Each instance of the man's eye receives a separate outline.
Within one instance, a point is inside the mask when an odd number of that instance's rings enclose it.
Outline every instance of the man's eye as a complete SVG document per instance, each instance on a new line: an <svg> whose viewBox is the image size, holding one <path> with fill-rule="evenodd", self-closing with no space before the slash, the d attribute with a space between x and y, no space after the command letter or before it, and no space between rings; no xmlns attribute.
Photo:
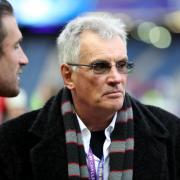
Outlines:
<svg viewBox="0 0 180 180"><path fill-rule="evenodd" d="M117 67L123 68L127 66L127 62L124 62L120 61L122 62L117 62Z"/></svg>
<svg viewBox="0 0 180 180"><path fill-rule="evenodd" d="M95 66L100 67L107 67L107 63L101 63L103 62L99 63L96 63Z"/></svg>
<svg viewBox="0 0 180 180"><path fill-rule="evenodd" d="M108 62L104 61L97 61L93 63L91 63L95 66L108 66L110 64Z"/></svg>
<svg viewBox="0 0 180 180"><path fill-rule="evenodd" d="M15 44L14 48L17 49L21 46L20 45L19 43L17 44Z"/></svg>
<svg viewBox="0 0 180 180"><path fill-rule="evenodd" d="M103 62L98 62L94 63L93 67L94 65L94 69L98 70L99 69L105 69L109 67L107 63Z"/></svg>

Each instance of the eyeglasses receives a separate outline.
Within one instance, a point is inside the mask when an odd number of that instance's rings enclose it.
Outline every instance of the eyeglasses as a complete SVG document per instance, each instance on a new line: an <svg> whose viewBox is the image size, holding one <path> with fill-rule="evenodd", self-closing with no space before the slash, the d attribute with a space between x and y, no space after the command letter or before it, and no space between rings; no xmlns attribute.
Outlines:
<svg viewBox="0 0 180 180"><path fill-rule="evenodd" d="M71 63L67 63L68 65L73 66L83 66L88 67L93 70L94 73L97 74L104 74L109 73L109 70L110 72L112 66L113 66L109 61L103 60L97 60L89 64L83 64ZM131 72L132 72L132 71L134 67L134 64L135 63L122 60L118 60L120 61L116 61L115 64L116 67L118 72L122 74L127 74Z"/></svg>

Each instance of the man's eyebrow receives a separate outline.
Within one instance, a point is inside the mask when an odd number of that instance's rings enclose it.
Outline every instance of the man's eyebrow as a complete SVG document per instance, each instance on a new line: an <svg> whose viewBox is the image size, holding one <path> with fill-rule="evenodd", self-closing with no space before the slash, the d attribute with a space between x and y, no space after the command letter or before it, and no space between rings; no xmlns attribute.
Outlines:
<svg viewBox="0 0 180 180"><path fill-rule="evenodd" d="M119 58L115 60L117 61L128 61L128 58L126 57L124 58Z"/></svg>
<svg viewBox="0 0 180 180"><path fill-rule="evenodd" d="M99 58L92 60L91 62L95 63L93 62L105 61L109 61L105 58ZM121 58L113 59L116 61L128 61L129 60L126 56L125 58Z"/></svg>

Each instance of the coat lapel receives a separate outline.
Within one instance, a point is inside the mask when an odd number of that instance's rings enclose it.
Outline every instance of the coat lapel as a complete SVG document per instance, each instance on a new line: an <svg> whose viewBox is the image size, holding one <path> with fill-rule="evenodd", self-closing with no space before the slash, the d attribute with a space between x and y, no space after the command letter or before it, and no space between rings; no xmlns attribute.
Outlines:
<svg viewBox="0 0 180 180"><path fill-rule="evenodd" d="M63 124L61 120L60 107L59 103L62 101L58 100L60 95L58 95L58 96L50 100L41 111L38 116L35 122L29 131L39 137L40 141L32 148L30 153L32 168L34 179L48 180L67 179L67 163L65 143L65 137L63 128Z"/></svg>
<svg viewBox="0 0 180 180"><path fill-rule="evenodd" d="M142 108L140 111L138 107L134 107L135 111L134 112L134 135L135 141L134 162L134 176L133 180L137 180L141 179L146 180L151 180L155 179L162 180L168 180L169 178L168 172L167 145L169 135L167 129L162 125L159 122L151 113L146 110Z"/></svg>
<svg viewBox="0 0 180 180"><path fill-rule="evenodd" d="M66 154L65 150L64 139L60 137L56 136L53 138L54 137L47 139L43 140L34 147L31 151L31 159L32 169L34 177L34 179L48 180L67 179L67 165Z"/></svg>

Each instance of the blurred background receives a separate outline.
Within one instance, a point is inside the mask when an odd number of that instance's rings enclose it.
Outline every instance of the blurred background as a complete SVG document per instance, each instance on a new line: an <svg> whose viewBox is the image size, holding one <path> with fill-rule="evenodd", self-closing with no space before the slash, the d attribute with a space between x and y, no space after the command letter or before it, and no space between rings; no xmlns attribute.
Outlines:
<svg viewBox="0 0 180 180"><path fill-rule="evenodd" d="M128 40L128 53L129 59L135 62L135 70L129 77L128 87L127 85L128 92L146 104L152 104L163 108L179 116L180 116L180 59L180 0L153 0L149 1L139 0L25 0L10 0L15 10L15 14L24 37L22 46L29 59L29 65L24 68L24 72L21 81L22 92L17 98L11 98L6 101L16 101L17 105L13 103L6 103L6 113L8 108L8 104L13 104L15 108L22 107L24 112L41 107L48 98L56 93L63 85L59 70L56 48L56 38L66 23L73 18L83 13L90 12L103 11L112 12L115 16L120 17L125 21L129 33ZM9 114L8 118L14 117Z"/></svg>

